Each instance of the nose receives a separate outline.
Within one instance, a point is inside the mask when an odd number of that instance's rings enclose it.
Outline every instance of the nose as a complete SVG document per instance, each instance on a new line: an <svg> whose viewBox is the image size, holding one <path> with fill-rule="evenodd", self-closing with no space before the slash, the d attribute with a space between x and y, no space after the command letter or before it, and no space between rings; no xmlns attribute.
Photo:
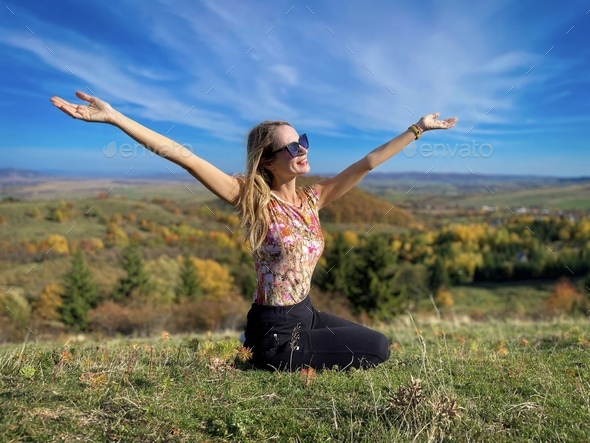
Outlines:
<svg viewBox="0 0 590 443"><path fill-rule="evenodd" d="M301 156L307 153L308 151L305 147L300 144L299 143L298 156Z"/></svg>

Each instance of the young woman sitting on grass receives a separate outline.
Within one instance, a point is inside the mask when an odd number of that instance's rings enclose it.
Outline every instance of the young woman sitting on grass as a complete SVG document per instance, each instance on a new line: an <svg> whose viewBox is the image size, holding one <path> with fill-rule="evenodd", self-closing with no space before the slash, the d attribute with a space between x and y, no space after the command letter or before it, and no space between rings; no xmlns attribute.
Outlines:
<svg viewBox="0 0 590 443"><path fill-rule="evenodd" d="M306 187L296 187L296 178L309 172L308 155L309 144L306 134L299 135L288 123L280 121L266 121L254 127L248 135L246 173L235 176L228 175L172 140L145 127L115 110L107 102L80 92L75 94L89 105L76 105L57 97L50 98L53 104L71 117L85 121L107 123L117 127L148 149L182 167L220 198L234 206L240 215L241 225L252 251L256 275L256 288L251 309L248 314L244 345L252 349L254 365L266 369L291 370L304 367L323 368L344 368L378 365L389 358L389 343L384 334L314 309L309 296L312 273L324 247L318 212L323 207L347 192L370 171L396 154L425 131L452 128L458 119L437 120L438 114L426 115L404 132L371 152L335 176Z"/></svg>

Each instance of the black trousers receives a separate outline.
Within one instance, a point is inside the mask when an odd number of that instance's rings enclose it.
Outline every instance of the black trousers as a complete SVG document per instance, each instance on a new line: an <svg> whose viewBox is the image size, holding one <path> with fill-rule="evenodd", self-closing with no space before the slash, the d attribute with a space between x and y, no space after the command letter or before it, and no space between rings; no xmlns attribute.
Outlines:
<svg viewBox="0 0 590 443"><path fill-rule="evenodd" d="M252 361L256 367L271 370L294 370L306 367L317 369L337 367L341 369L368 367L380 364L389 358L389 343L386 337L381 333L335 316L318 311L312 307L309 296L300 303L290 306L269 306L253 304L248 314L244 346L251 348L253 353Z"/></svg>

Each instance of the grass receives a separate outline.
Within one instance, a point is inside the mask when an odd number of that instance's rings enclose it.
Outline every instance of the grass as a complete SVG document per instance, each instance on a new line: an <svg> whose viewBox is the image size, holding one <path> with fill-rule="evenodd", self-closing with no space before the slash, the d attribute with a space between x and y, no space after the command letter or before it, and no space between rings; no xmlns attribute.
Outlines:
<svg viewBox="0 0 590 443"><path fill-rule="evenodd" d="M23 201L0 204L0 214L7 220L2 226L2 233L0 239L9 239L14 242L30 240L42 240L52 234L64 235L68 231L68 238L77 240L84 237L94 237L101 238L105 236L106 226L102 219L116 214L123 215L133 213L138 220L145 219L161 225L169 226L184 222L198 229L209 230L213 229L226 230L225 225L198 217L180 214L173 214L158 204L153 202L114 197L107 200L102 200L98 198L75 201L71 201L75 206L75 215L70 219L60 222L53 221L48 218L51 213L58 205L59 201ZM209 201L199 201L195 200L192 204L182 203L182 209L188 208L197 209L206 204L212 206ZM35 207L41 215L34 218L27 215ZM100 214L100 216L85 216L91 210L90 214ZM128 224L134 226L138 225L136 221ZM69 231L72 226L76 226L74 230Z"/></svg>
<svg viewBox="0 0 590 443"><path fill-rule="evenodd" d="M430 318L414 319L408 315L384 330L392 342L390 360L372 370L343 372L335 370L275 373L248 369L237 357L240 347L234 336L210 338L168 338L166 334L148 341L125 340L76 344L29 343L0 347L0 427L6 441L169 441L256 442L265 440L292 442L339 441L370 442L419 441L587 441L590 437L590 329L586 318L541 323L505 322L458 324Z"/></svg>
<svg viewBox="0 0 590 443"><path fill-rule="evenodd" d="M498 282L483 282L456 286L452 287L451 292L454 299L454 304L447 314L466 315L476 319L523 318L535 318L542 314L546 299L553 293L556 281L550 280L524 280L526 281ZM432 302L428 299L422 299L418 307L425 311L432 307Z"/></svg>
<svg viewBox="0 0 590 443"><path fill-rule="evenodd" d="M0 198L11 197L17 197L22 199L39 201L46 200L66 199L71 200L82 200L96 198L99 193L109 192L109 196L123 196L136 199L145 198L169 198L178 201L194 201L195 199L200 201L213 198L213 196L205 187L195 180L191 180L189 176L183 176L181 180L175 181L168 180L164 181L132 178L110 179L90 179L54 180L28 184L26 183L10 187L4 187L4 194L0 194Z"/></svg>

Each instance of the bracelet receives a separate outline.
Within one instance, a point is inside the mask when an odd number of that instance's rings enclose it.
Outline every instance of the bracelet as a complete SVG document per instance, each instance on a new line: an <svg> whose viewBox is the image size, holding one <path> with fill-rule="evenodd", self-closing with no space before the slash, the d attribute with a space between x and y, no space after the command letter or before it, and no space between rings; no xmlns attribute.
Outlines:
<svg viewBox="0 0 590 443"><path fill-rule="evenodd" d="M415 136L415 140L419 139L423 132L423 130L416 124L412 125L411 125L408 129L412 131L413 132Z"/></svg>

